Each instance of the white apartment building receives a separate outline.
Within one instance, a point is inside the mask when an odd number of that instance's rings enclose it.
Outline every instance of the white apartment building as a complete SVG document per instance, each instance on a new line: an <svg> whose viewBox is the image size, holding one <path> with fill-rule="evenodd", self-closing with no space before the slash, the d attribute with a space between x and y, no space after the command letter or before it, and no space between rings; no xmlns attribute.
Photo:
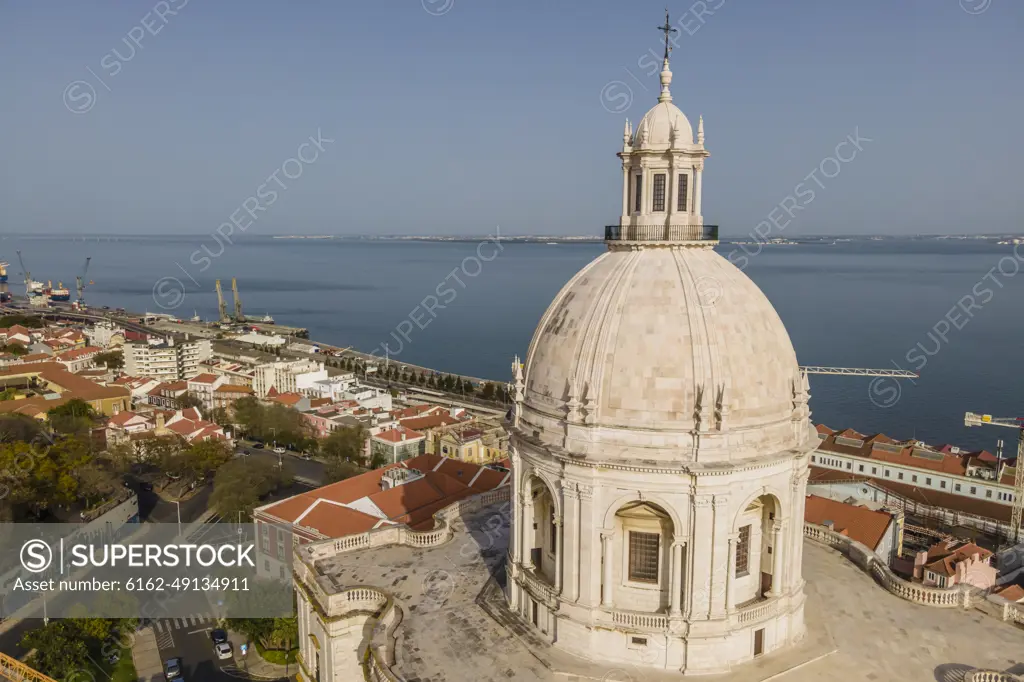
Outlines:
<svg viewBox="0 0 1024 682"><path fill-rule="evenodd" d="M96 323L94 326L85 328L84 332L90 344L104 348L108 348L113 345L120 345L124 343L125 339L125 330L109 321L105 320Z"/></svg>
<svg viewBox="0 0 1024 682"><path fill-rule="evenodd" d="M212 358L212 346L209 339L193 339L187 336L177 338L171 337L160 340L150 339L148 343L132 342L124 344L125 373L131 376L153 377L162 381L171 381L191 378L201 372L201 363Z"/></svg>
<svg viewBox="0 0 1024 682"><path fill-rule="evenodd" d="M1014 498L1013 486L1014 476L1012 469L1004 462L1000 464L985 461L954 447L939 451L920 441L894 441L881 434L870 437L850 431L836 432L818 425L819 446L811 458L811 466L840 471L898 486L912 486L959 496L973 500L1012 506Z"/></svg>
<svg viewBox="0 0 1024 682"><path fill-rule="evenodd" d="M253 379L253 388L257 397L264 398L272 387L279 393L294 392L306 394L316 382L327 380L328 376L324 363L311 360L298 360L294 361L280 361L258 365L255 369Z"/></svg>
<svg viewBox="0 0 1024 682"><path fill-rule="evenodd" d="M309 388L301 391L312 398L327 398L334 402L349 400L356 401L360 407L368 409L382 409L389 412L392 408L392 397L389 391L382 389L361 384L353 373L347 373L314 382Z"/></svg>

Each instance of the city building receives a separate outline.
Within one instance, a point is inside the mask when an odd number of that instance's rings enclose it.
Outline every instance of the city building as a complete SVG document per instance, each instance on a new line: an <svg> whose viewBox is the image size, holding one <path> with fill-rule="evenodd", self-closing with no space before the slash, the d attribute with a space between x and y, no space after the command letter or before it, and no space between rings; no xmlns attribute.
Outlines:
<svg viewBox="0 0 1024 682"><path fill-rule="evenodd" d="M131 396L129 390L120 386L104 386L68 371L62 364L50 362L11 365L0 370L0 384L5 388L15 388L19 394L15 400L0 401L0 413L16 412L41 419L45 418L46 412L75 398L83 400L90 405L97 414L111 416L130 408Z"/></svg>
<svg viewBox="0 0 1024 682"><path fill-rule="evenodd" d="M204 363L201 369L203 373L211 373L219 376L223 376L227 377L229 383L233 385L242 385L252 387L254 371L252 365L244 363L214 358Z"/></svg>
<svg viewBox="0 0 1024 682"><path fill-rule="evenodd" d="M257 508L254 513L258 542L257 552L262 564L257 568L265 574L276 575L289 564L293 543L298 546L311 542L347 537L382 527L424 529L433 527L435 514L440 510L468 497L510 485L511 472L450 460L432 455L422 455L417 457L367 472L357 476L280 501Z"/></svg>
<svg viewBox="0 0 1024 682"><path fill-rule="evenodd" d="M95 364L94 359L96 355L103 351L102 348L94 346L85 346L80 348L65 351L57 354L54 359L65 367L69 372L79 372L83 370L92 368Z"/></svg>
<svg viewBox="0 0 1024 682"><path fill-rule="evenodd" d="M234 341L250 344L257 348L264 347L274 348L283 346L288 342L283 336L270 334L264 334L254 331L233 338Z"/></svg>
<svg viewBox="0 0 1024 682"><path fill-rule="evenodd" d="M897 492L914 488L1012 507L1014 496L1013 488L1014 470L1005 459L999 463L988 452L966 452L952 446L934 448L919 440L897 441L883 434L865 435L850 429L837 431L820 424L816 426L819 442L811 464L820 468L847 472L859 478L872 480Z"/></svg>
<svg viewBox="0 0 1024 682"><path fill-rule="evenodd" d="M942 587L951 587L961 584L966 584L981 589L989 589L995 585L998 574L997 568L992 563L993 553L970 542L952 540L937 543L927 550L919 552L915 558L914 567L914 577L927 585Z"/></svg>
<svg viewBox="0 0 1024 682"><path fill-rule="evenodd" d="M186 382L187 390L189 394L199 401L201 408L207 412L213 410L215 403L215 391L227 382L227 378L209 373L201 373L189 378Z"/></svg>
<svg viewBox="0 0 1024 682"><path fill-rule="evenodd" d="M385 429L375 434L370 437L370 447L371 461L389 464L395 464L424 454L424 446L426 438L423 434L403 426L398 425L393 428Z"/></svg>
<svg viewBox="0 0 1024 682"><path fill-rule="evenodd" d="M823 497L808 495L805 502L804 522L822 526L859 542L871 550L891 567L902 552L902 539L904 516L900 510L893 513L842 502Z"/></svg>
<svg viewBox="0 0 1024 682"><path fill-rule="evenodd" d="M195 376L201 372L201 364L212 356L212 347L209 339L195 338L186 335L179 337L172 336L165 339L150 339L144 342L126 342L123 347L124 359L124 372L129 375L151 377L164 381L184 380Z"/></svg>
<svg viewBox="0 0 1024 682"><path fill-rule="evenodd" d="M347 373L315 381L301 392L312 397L327 398L333 402L352 400L357 402L360 406L370 409L378 408L388 411L392 409L392 396L389 390L364 385L360 383L353 373Z"/></svg>
<svg viewBox="0 0 1024 682"><path fill-rule="evenodd" d="M351 679L434 679L444 675L432 648L460 647L446 657L447 666L472 666L473 678L564 679L529 655L561 651L562 675L600 680L598 669L657 669L690 675L728 672L761 656L793 650L804 640L803 519L809 457L819 443L809 419L808 389L786 329L770 302L747 276L714 251L718 229L703 222L701 199L705 150L703 120L695 136L687 117L672 103L667 37L658 102L632 130L627 121L621 147L622 199L618 224L606 229L607 250L567 282L539 321L524 364L514 362L515 403L508 426L512 476L510 527L503 524L498 490L458 502L423 534L378 527L346 540L297 548L300 657L303 677L329 682ZM368 648L358 617L346 618L346 602L402 583L402 616L386 628L402 628L397 642L416 640L416 654ZM412 587L431 566L451 568L459 577L436 591ZM437 601L458 604L458 618L437 619ZM505 588L489 590L493 573L505 570ZM476 653L500 642L502 659ZM465 522L465 534L446 522L456 515ZM521 641L528 650L513 663L509 658Z"/></svg>
<svg viewBox="0 0 1024 682"><path fill-rule="evenodd" d="M88 327L84 330L90 344L104 348L109 348L122 346L125 342L125 330L109 321L105 320L96 323L94 326Z"/></svg>
<svg viewBox="0 0 1024 682"><path fill-rule="evenodd" d="M328 379L328 374L323 363L311 360L297 360L295 361L278 361L259 365L254 369L253 386L256 396L260 398L266 397L273 387L278 393L303 392L311 389L316 382Z"/></svg>
<svg viewBox="0 0 1024 682"><path fill-rule="evenodd" d="M248 397L253 397L253 390L251 386L223 383L214 389L213 396L213 408L218 409L230 409L236 400Z"/></svg>
<svg viewBox="0 0 1024 682"><path fill-rule="evenodd" d="M148 416L126 410L110 417L106 425L106 442L108 447L130 441L132 434L144 433L155 429L155 421Z"/></svg>
<svg viewBox="0 0 1024 682"><path fill-rule="evenodd" d="M157 407L169 409L177 409L179 406L179 399L187 394L187 382L183 380L179 381L162 382L151 389L147 395L147 404Z"/></svg>

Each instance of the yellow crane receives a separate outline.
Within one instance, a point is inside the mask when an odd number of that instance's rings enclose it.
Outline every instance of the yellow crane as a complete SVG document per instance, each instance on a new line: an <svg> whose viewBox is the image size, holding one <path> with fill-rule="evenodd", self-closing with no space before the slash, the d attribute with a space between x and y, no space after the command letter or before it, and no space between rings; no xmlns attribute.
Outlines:
<svg viewBox="0 0 1024 682"><path fill-rule="evenodd" d="M218 301L218 306L220 322L223 323L230 322L230 318L227 313L227 308L223 296L220 279L216 280L215 285Z"/></svg>
<svg viewBox="0 0 1024 682"><path fill-rule="evenodd" d="M242 323L246 322L243 312L237 284L236 278L232 277L232 288L234 300L234 318L236 322Z"/></svg>
<svg viewBox="0 0 1024 682"><path fill-rule="evenodd" d="M6 654L0 653L0 679L10 680L13 682L56 682L52 678L34 669L22 662Z"/></svg>
<svg viewBox="0 0 1024 682"><path fill-rule="evenodd" d="M1024 454L1024 418L998 418L991 415L968 412L965 415L965 426L969 427L980 426L997 426L1018 429L1018 445L1017 458L1014 468L1015 473L1014 482L1013 502L1010 526L1012 540L1019 543L1021 522L1024 509L1024 468L1022 458Z"/></svg>

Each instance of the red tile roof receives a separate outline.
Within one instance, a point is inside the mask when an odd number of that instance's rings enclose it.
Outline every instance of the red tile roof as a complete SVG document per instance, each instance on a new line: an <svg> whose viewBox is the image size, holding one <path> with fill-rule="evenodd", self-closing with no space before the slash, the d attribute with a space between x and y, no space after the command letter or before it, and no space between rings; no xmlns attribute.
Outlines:
<svg viewBox="0 0 1024 682"><path fill-rule="evenodd" d="M433 513L462 499L500 486L507 475L475 465L431 455L421 455L398 464L378 469L260 508L257 513L269 517L311 528L326 537L339 537L368 530L378 523L403 523L415 529L433 528ZM397 468L410 469L423 473L422 477L387 490L381 490L381 480L387 472ZM388 519L380 519L364 512L343 506L358 502L363 506L370 502Z"/></svg>
<svg viewBox="0 0 1024 682"><path fill-rule="evenodd" d="M212 383L216 382L218 378L216 375L208 373L202 373L193 377L188 380L189 383Z"/></svg>
<svg viewBox="0 0 1024 682"><path fill-rule="evenodd" d="M424 434L418 432L400 425L395 428L383 431L373 436L376 439L395 444L403 442L412 441L425 438Z"/></svg>
<svg viewBox="0 0 1024 682"><path fill-rule="evenodd" d="M69 350L61 353L56 356L58 360L71 361L86 356L94 355L102 351L103 349L93 346L87 346L82 348Z"/></svg>
<svg viewBox="0 0 1024 682"><path fill-rule="evenodd" d="M957 564L970 559L977 554L981 560L988 560L993 553L970 542L940 542L928 549L925 568L935 573L947 576L955 576Z"/></svg>
<svg viewBox="0 0 1024 682"><path fill-rule="evenodd" d="M876 511L813 495L806 496L804 520L809 523L823 526L828 521L832 521L834 530L855 540L874 550L882 540L893 519L892 515L886 512Z"/></svg>

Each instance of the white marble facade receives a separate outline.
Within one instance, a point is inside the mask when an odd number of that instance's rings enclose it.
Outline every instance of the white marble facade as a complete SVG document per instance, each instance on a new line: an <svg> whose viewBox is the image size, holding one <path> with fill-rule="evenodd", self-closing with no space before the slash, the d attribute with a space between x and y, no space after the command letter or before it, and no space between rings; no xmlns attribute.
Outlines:
<svg viewBox="0 0 1024 682"><path fill-rule="evenodd" d="M507 566L509 607L555 646L591 660L662 668L694 675L721 672L799 641L803 635L802 523L808 459L818 440L809 420L808 395L789 336L771 303L749 278L714 251L715 233L665 230L661 239L656 231L622 232L609 237L607 251L569 280L541 319L523 366L516 360L516 405L510 431L514 477L512 535ZM671 75L666 54L659 101L632 133L627 122L623 151L623 209L620 227L702 225L699 179L705 152L702 121L695 144L687 118L671 102ZM661 171L671 179L657 181L668 197L654 197L653 176ZM694 196L677 206L672 193L685 185ZM694 176L681 184L671 181L681 168Z"/></svg>

